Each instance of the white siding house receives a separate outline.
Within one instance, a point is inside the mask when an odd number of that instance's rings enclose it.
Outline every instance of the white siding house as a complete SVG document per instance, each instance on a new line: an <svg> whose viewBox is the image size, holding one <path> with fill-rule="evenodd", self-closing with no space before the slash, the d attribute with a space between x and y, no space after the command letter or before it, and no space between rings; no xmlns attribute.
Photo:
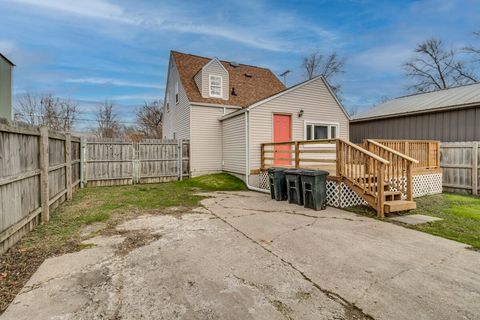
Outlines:
<svg viewBox="0 0 480 320"><path fill-rule="evenodd" d="M5 118L11 121L13 116L12 111L12 70L15 65L3 55L0 52L0 118Z"/></svg>
<svg viewBox="0 0 480 320"><path fill-rule="evenodd" d="M245 180L260 168L260 144L274 141L274 119L276 115L288 116L289 132L286 136L292 140L331 138L349 138L349 118L340 102L338 101L323 77L318 77L286 89L270 70L262 68L180 53L172 51L166 89L164 112L164 134L166 138L190 139L191 176L224 171L234 174ZM248 183L256 183L257 176L248 179ZM178 101L176 101L177 91L178 86Z"/></svg>

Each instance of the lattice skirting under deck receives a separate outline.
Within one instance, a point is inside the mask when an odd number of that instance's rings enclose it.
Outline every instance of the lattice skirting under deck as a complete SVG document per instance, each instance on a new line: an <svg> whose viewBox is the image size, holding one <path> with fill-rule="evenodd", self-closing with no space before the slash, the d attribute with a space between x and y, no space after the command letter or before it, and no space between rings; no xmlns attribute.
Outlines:
<svg viewBox="0 0 480 320"><path fill-rule="evenodd" d="M365 201L349 187L344 183L339 181L327 180L327 203L329 206L341 208L358 205L368 205ZM413 176L412 180L413 190L413 196L416 197L427 195L442 193L442 173L436 173L432 174L429 174ZM270 189L267 171L259 174L259 187L266 190ZM405 183L405 178L401 178L402 183Z"/></svg>

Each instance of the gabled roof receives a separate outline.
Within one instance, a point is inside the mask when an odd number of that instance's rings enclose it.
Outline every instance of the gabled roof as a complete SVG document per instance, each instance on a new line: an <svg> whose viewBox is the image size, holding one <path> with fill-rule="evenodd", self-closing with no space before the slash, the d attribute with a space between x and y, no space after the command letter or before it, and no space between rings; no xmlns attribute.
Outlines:
<svg viewBox="0 0 480 320"><path fill-rule="evenodd" d="M247 107L256 102L286 89L283 83L275 76L270 69L242 64L237 67L233 67L228 61L219 61L229 73L229 99L225 100L216 98L203 98L195 82L194 77L200 70L204 66L212 60L212 58L203 57L195 55L172 51L171 54L174 60L180 76L180 80L186 92L188 98L190 102L196 102ZM232 88L235 88L236 95L231 95ZM250 77L244 76L246 74L252 75Z"/></svg>
<svg viewBox="0 0 480 320"><path fill-rule="evenodd" d="M480 83L478 83L425 93L415 94L396 98L376 106L371 109L354 116L352 121L362 121L371 119L391 117L419 113L439 111L446 109L468 107L476 104L480 105Z"/></svg>
<svg viewBox="0 0 480 320"><path fill-rule="evenodd" d="M283 90L271 96L266 97L254 103L246 108L229 113L221 117L220 120L222 121L229 118L234 117L240 114L274 99L290 92L298 89L314 81L321 80L339 107L350 121L350 116L345 108L332 89L330 85L323 75L319 75L311 79L306 80Z"/></svg>
<svg viewBox="0 0 480 320"><path fill-rule="evenodd" d="M0 57L4 59L6 61L12 66L15 66L15 64L0 52Z"/></svg>

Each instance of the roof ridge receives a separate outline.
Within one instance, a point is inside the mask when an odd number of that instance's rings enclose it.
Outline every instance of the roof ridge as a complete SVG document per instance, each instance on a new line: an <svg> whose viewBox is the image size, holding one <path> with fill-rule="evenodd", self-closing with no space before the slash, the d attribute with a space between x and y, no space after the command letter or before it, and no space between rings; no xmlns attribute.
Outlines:
<svg viewBox="0 0 480 320"><path fill-rule="evenodd" d="M419 95L434 93L439 92L446 91L450 90L474 85L480 85L480 82L476 82L472 83L466 84L452 87L439 89L426 92L419 92L396 97L387 101L387 102L390 101Z"/></svg>
<svg viewBox="0 0 480 320"><path fill-rule="evenodd" d="M215 58L221 62L227 63L229 64L235 61L222 60L217 57L209 57L203 56L196 54L187 53L174 50L171 50L172 54L173 52L185 55L189 55L189 56L201 58L210 60L215 59ZM273 73L273 71L269 68L242 63L237 63L240 65L256 68L260 69L264 69L269 71Z"/></svg>

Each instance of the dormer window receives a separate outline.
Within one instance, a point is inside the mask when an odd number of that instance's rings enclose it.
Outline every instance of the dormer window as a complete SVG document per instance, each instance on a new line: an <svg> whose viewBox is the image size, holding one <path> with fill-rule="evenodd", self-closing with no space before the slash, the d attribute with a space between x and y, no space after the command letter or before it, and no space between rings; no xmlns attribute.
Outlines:
<svg viewBox="0 0 480 320"><path fill-rule="evenodd" d="M214 75L210 75L209 78L209 93L210 97L222 97L222 77L220 76Z"/></svg>

